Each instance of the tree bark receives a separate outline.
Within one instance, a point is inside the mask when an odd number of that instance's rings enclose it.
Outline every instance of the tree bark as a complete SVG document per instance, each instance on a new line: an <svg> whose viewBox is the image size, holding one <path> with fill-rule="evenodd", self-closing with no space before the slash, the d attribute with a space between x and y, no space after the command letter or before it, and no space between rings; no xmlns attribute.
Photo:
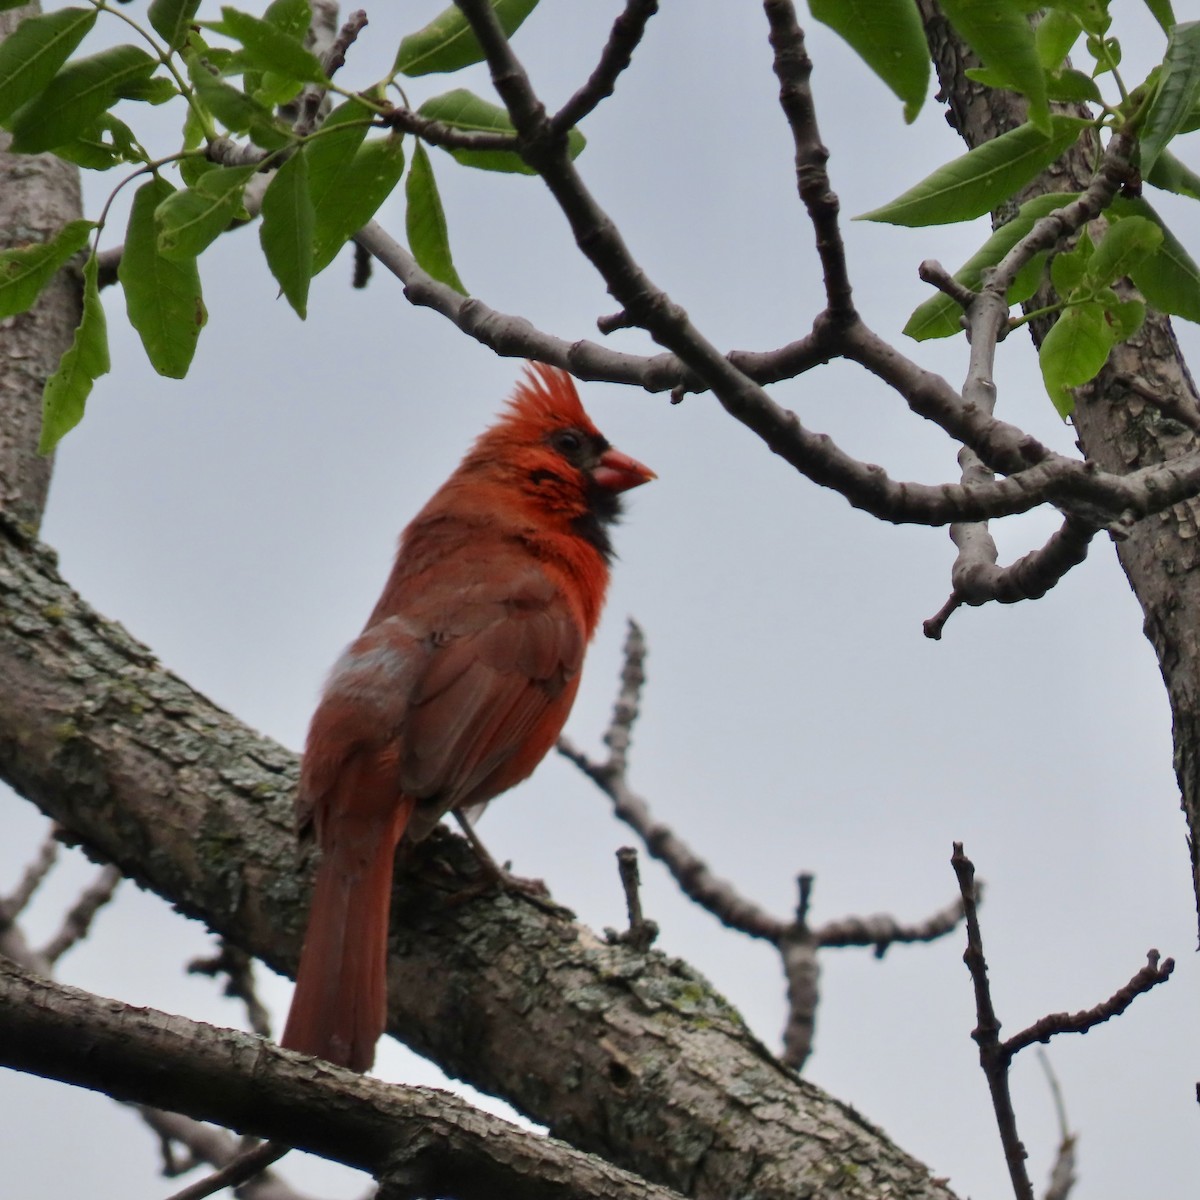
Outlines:
<svg viewBox="0 0 1200 1200"><path fill-rule="evenodd" d="M1198 916L1200 920L1200 637L1200 502L1191 500L1137 523L1128 538L1115 544L1119 560L1145 615L1144 630L1156 653L1172 711L1175 769L1187 826L1187 842ZM1073 420L1082 454L1107 471L1125 472L1163 463L1198 449L1200 439L1184 425L1166 416L1147 396L1163 396L1168 406L1196 408L1200 400L1168 318L1150 309L1140 333L1114 349L1105 367L1092 383L1076 391L1077 403ZM947 24L933 0L920 0L933 58L954 125L972 148L1024 122L1024 100L1010 93L983 87L964 77L964 69L978 64ZM1081 190L1090 178L1089 155L1078 152L1064 157L1030 191ZM1030 328L1037 343L1048 326L1034 322ZM1046 298L1039 295L1030 306L1040 306Z"/></svg>
<svg viewBox="0 0 1200 1200"><path fill-rule="evenodd" d="M53 460L37 453L41 419L40 397L46 380L53 372L64 350L69 347L81 314L82 294L78 275L62 270L30 310L0 322L0 510L36 534L46 502ZM50 154L27 156L7 154L11 135L0 129L0 249L47 241L70 221L82 216L78 169ZM26 17L38 11L36 4L0 13L0 41L4 40Z"/></svg>
<svg viewBox="0 0 1200 1200"><path fill-rule="evenodd" d="M466 1101L440 1090L384 1084L275 1047L255 1037L101 999L25 972L0 958L0 1064L99 1090L125 1101L186 1109L197 1118L232 1124L371 1173L384 1182L393 1198L450 1195L465 1200L515 1194L527 1200L569 1200L585 1194L620 1200L679 1200L678 1196L554 1140L532 1136L508 1122L473 1109Z"/></svg>

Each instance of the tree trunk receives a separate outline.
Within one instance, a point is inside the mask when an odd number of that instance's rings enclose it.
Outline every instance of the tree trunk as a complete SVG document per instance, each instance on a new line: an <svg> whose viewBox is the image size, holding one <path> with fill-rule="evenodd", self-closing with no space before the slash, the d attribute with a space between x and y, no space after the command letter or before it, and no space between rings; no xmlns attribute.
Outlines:
<svg viewBox="0 0 1200 1200"><path fill-rule="evenodd" d="M1119 560L1145 615L1144 630L1157 655L1172 710L1175 769L1181 792L1198 918L1200 914L1200 636L1200 503L1192 500L1136 524L1129 538L1116 543ZM1078 390L1074 423L1082 453L1105 470L1127 472L1168 461L1196 450L1200 440L1189 428L1165 416L1146 396L1165 396L1169 404L1197 408L1198 395L1167 317L1150 310L1138 335L1115 348L1103 370L1092 383ZM955 125L971 148L1024 122L1024 104L1019 96L977 85L963 75L965 68L978 64L947 24L933 0L920 0L935 67ZM1087 154L1078 153L1058 164L1030 191L1081 190L1090 178ZM1038 342L1047 325L1034 322L1031 329ZM1041 306L1045 297L1037 297L1030 307Z"/></svg>
<svg viewBox="0 0 1200 1200"><path fill-rule="evenodd" d="M45 508L53 459L36 454L41 418L40 396L46 379L53 373L64 350L69 347L81 313L82 294L78 277L64 270L30 310L0 322L0 511L36 534ZM0 249L50 240L67 222L82 216L78 169L48 154L29 156L7 154L11 136L0 129ZM0 41L4 40L38 5L0 12Z"/></svg>

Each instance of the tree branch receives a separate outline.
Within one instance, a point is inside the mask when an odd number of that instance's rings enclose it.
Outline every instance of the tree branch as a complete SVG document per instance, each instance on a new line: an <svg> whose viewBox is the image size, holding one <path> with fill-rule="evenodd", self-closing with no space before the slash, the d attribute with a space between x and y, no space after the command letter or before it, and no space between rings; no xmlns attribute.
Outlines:
<svg viewBox="0 0 1200 1200"><path fill-rule="evenodd" d="M625 8L616 19L596 67L584 85L576 91L551 120L550 125L555 132L564 134L588 115L605 99L613 94L618 77L631 63L633 54L641 41L650 18L659 10L657 0L626 0Z"/></svg>
<svg viewBox="0 0 1200 1200"><path fill-rule="evenodd" d="M387 1085L280 1048L238 1031L218 1029L152 1010L131 1007L33 976L0 959L0 1064L103 1092L123 1100L186 1112L190 1116L292 1144L382 1178L397 1196L450 1195L470 1200L512 1195L527 1200L574 1200L581 1195L607 1195L617 1200L669 1200L676 1195L551 1138L529 1133L440 1090Z"/></svg>
<svg viewBox="0 0 1200 1200"><path fill-rule="evenodd" d="M574 1145L699 1200L753 1191L762 1200L791 1200L802 1187L816 1200L944 1199L948 1194L926 1171L844 1107L780 1066L699 974L661 955L608 944L589 930L501 894L458 901L454 879L474 879L475 858L461 840L441 829L418 846L395 890L390 977L390 1031L453 1074L505 1099ZM100 856L246 950L285 972L295 969L307 904L309 873L296 871L291 809L296 756L248 729L160 667L146 648L84 604L57 576L50 552L17 539L0 525L0 774ZM836 1165L848 1156L863 1166L850 1183ZM746 1088L771 1107L772 1120L763 1121ZM813 1150L837 1144L836 1156Z"/></svg>

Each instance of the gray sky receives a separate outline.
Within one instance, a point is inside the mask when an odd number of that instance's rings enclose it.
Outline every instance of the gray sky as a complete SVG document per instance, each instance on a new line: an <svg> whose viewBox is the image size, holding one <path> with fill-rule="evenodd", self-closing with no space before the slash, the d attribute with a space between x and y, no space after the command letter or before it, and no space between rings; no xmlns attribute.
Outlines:
<svg viewBox="0 0 1200 1200"><path fill-rule="evenodd" d="M1050 1052L1080 1144L1081 1197L1190 1196L1200 1169L1193 1084L1200 1076L1194 912L1164 692L1138 610L1107 542L1042 602L957 612L937 645L920 628L947 598L952 548L944 531L885 527L799 477L704 396L677 406L630 389L585 384L584 402L611 441L656 469L661 479L631 495L609 605L567 733L595 750L615 692L626 615L637 617L650 641L649 676L632 759L632 783L722 876L780 915L793 905L796 872L816 872L814 919L880 911L918 919L952 899L951 840L962 839L990 887L982 917L997 1005L1008 1034L1049 1012L1089 1007L1126 982L1152 945L1178 958L1175 979L1087 1038L1058 1038ZM113 293L106 296L114 363L60 453L44 533L78 590L215 701L297 749L325 671L374 605L399 531L503 401L519 372L428 312L411 310L382 270L365 293L350 290L347 255L315 282L307 324L296 321L245 230L223 239L200 267L210 315L190 378L179 384L153 375ZM823 299L758 6L695 1L665 6L615 97L589 119L581 171L646 268L721 348L771 348L805 332ZM972 994L957 935L932 947L827 954L811 1080L854 1106L966 1196L1004 1196L1009 1188L974 1044ZM537 180L468 172L434 153L460 276L479 297L567 338L596 337L594 318L614 309ZM0 1074L0 1155L13 1196L55 1198L85 1179L96 1200L161 1198L154 1142L134 1117L102 1098L8 1073ZM624 920L613 850L631 840L592 785L560 759L492 807L481 829L491 849L598 927ZM932 101L915 126L851 54L809 21L818 110L844 215L877 207L962 149ZM208 946L206 933L130 885L60 972L66 983L227 1024L241 1014L180 966ZM901 479L956 479L955 446L860 369L838 364L772 390L806 422ZM727 932L683 900L657 865L643 863L647 911L663 926L660 948L698 965L773 1045L784 1021L783 989L774 953ZM927 256L957 268L987 228L907 230L845 222L852 278L866 320L892 340L926 291L915 268ZM545 2L515 43L547 101L559 103L588 72L619 4ZM1061 450L1073 444L1042 390L1029 341L1015 336L1000 349L1000 413ZM1035 1183L1043 1184L1057 1135L1050 1095L1034 1056L1023 1054L1013 1072L1017 1109ZM377 5L342 79L364 85L386 71L398 39L442 4ZM26 804L6 798L0 811L0 890L7 889L40 840L44 823ZM44 937L92 869L78 861L55 877L31 924ZM362 1177L296 1158L284 1170L310 1191L356 1196ZM1117 3L1127 62L1158 55L1161 39L1138 5ZM1004 562L1042 541L1057 522L1036 514L995 527ZM965 371L965 346L960 341L900 347L956 383ZM433 1082L432 1069L388 1042L377 1073L396 1081ZM1197 256L1195 207L1162 205ZM272 978L263 988L277 1018L286 1010L291 985ZM412 102L461 83L431 77L412 83ZM402 237L403 208L389 202L379 219ZM115 180L88 181L89 216ZM623 332L612 343L641 350L646 339ZM1200 338L1179 327L1196 364Z"/></svg>

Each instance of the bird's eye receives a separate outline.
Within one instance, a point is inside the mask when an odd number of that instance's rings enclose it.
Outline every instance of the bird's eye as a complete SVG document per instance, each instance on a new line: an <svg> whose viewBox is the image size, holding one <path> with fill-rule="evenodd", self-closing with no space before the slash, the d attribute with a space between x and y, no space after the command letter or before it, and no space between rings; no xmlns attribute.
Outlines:
<svg viewBox="0 0 1200 1200"><path fill-rule="evenodd" d="M570 430L564 430L556 433L553 439L553 444L558 451L567 456L572 456L578 453L582 448L582 439L578 433Z"/></svg>

